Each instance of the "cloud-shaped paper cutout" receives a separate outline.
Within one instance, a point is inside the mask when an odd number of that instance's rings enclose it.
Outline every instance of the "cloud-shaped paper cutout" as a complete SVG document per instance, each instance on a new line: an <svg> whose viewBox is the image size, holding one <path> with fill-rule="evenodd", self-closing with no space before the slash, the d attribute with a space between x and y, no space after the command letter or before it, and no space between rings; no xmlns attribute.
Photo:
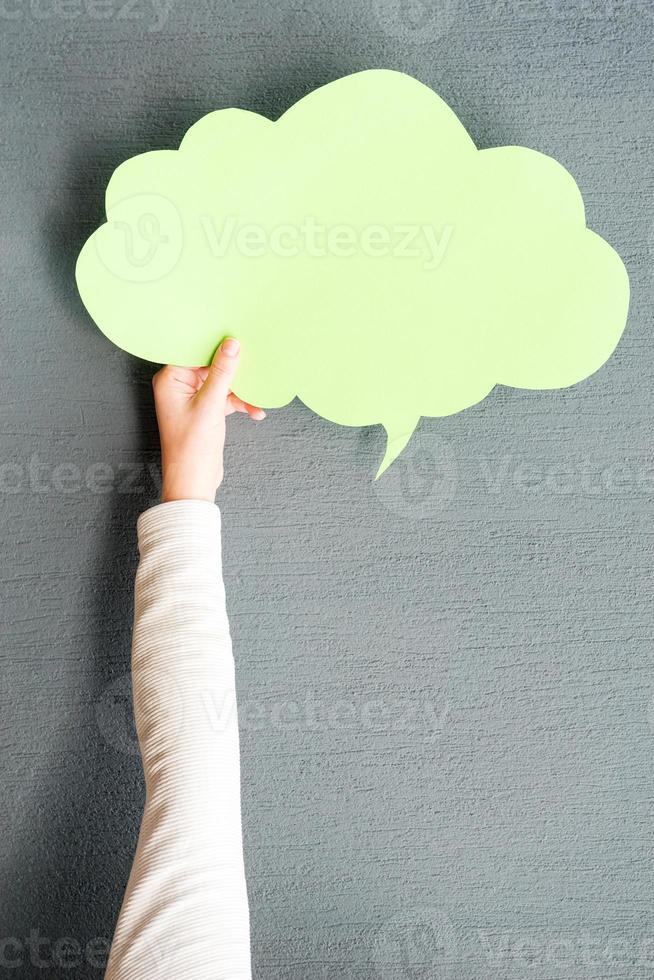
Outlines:
<svg viewBox="0 0 654 980"><path fill-rule="evenodd" d="M94 321L115 344L145 359L192 366L208 363L220 338L229 334L242 340L243 354L234 390L244 399L268 408L285 405L297 396L317 414L343 425L384 424L389 439L380 474L404 448L421 416L447 416L481 401L496 384L532 389L566 387L590 375L607 360L625 329L630 285L619 255L586 226L583 202L574 178L552 158L516 145L479 151L451 109L431 90L405 74L375 69L346 77L310 93L275 122L241 109L216 110L188 130L178 151L153 151L127 160L114 172L106 192L107 221L85 243L75 270L80 294Z"/></svg>

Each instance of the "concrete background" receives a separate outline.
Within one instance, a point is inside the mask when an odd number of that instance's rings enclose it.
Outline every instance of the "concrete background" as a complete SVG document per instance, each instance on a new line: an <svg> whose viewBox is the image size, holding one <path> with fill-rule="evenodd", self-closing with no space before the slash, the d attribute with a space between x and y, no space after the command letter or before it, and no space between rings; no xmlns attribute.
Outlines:
<svg viewBox="0 0 654 980"><path fill-rule="evenodd" d="M654 182L654 10L649 0L453 0L428 7L391 0L189 2L162 0L4 0L1 12L1 476L3 637L1 671L1 971L9 977L99 977L135 846L143 788L129 714L129 654L136 515L157 498L157 440L149 386L152 367L115 350L94 328L76 296L72 268L81 243L102 218L104 184L120 160L149 148L175 147L189 125L210 109L236 104L275 117L314 87L361 68L390 67L407 71L436 89L457 112L481 147L517 142L553 154L577 176L590 224L619 250L629 268L634 296L627 331L614 359L591 380L561 393L497 390L477 408L447 420L423 420L410 449L378 485L371 478L384 449L382 431L338 429L293 404L258 426L232 420L223 501L226 582L241 700L245 842L251 901L255 976L264 980L562 978L650 978L654 973L652 830L654 708L652 677L652 193Z"/></svg>

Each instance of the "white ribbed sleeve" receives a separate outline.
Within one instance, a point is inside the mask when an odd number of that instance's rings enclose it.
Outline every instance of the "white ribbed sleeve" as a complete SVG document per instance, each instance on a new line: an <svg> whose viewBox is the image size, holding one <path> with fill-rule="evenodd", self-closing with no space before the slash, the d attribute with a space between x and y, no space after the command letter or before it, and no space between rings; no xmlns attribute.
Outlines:
<svg viewBox="0 0 654 980"><path fill-rule="evenodd" d="M146 799L136 854L111 948L106 979L116 980L250 980L249 918L242 849L239 748L233 660L222 577L219 509L212 503L188 500L161 504L142 514L138 522L140 560L136 580L132 665L135 716L145 775Z"/></svg>

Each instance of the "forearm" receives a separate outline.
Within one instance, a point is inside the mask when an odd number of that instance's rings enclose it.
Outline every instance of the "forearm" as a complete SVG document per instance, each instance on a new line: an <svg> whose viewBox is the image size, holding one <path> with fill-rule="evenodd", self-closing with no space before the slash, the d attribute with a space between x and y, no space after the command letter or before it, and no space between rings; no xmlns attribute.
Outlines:
<svg viewBox="0 0 654 980"><path fill-rule="evenodd" d="M250 979L249 921L242 851L239 750L233 663L221 571L219 510L214 505L200 501L179 501L148 510L139 521L140 564L137 575L132 664L135 715L146 780L146 802L137 850L112 947L106 980L170 980L193 976L194 980L246 980Z"/></svg>

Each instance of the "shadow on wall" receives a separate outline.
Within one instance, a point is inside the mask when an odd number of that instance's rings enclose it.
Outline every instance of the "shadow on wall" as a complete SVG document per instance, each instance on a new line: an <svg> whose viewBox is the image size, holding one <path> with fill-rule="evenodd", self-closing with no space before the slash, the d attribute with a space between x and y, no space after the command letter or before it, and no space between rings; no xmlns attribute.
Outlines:
<svg viewBox="0 0 654 980"><path fill-rule="evenodd" d="M77 257L85 241L105 221L104 198L106 188L113 171L127 158L156 149L177 148L187 130L204 115L216 109L235 106L275 119L312 90L344 75L371 66L347 63L345 59L342 66L319 64L282 64L270 68L270 83L266 85L251 83L247 89L240 85L236 93L232 81L227 84L217 78L213 92L207 93L205 85L199 95L193 95L194 83L189 82L183 98L172 94L167 98L152 98L149 109L119 117L120 132L116 134L117 124L113 120L109 128L101 126L80 136L77 146L70 152L68 172L55 186L65 188L66 198L55 200L46 215L44 225L47 264L51 282L67 314L87 327L94 329L77 291L74 274ZM163 70L152 85L164 77ZM147 104L147 92L142 100Z"/></svg>
<svg viewBox="0 0 654 980"><path fill-rule="evenodd" d="M116 747L98 722L98 706L117 680L126 682L112 711L122 712L121 733L127 739L132 726L128 675L136 547L134 527L139 513L152 502L137 494L125 495L116 490L103 499L92 572L82 585L81 609L87 618L77 646L82 663L70 677L75 686L61 707L64 716L52 734L44 725L42 738L58 740L42 748L40 768L32 778L32 786L23 803L22 836L13 842L11 863L2 870L2 935L17 939L2 950L1 975L31 978L65 975L94 978L102 977L110 940L131 865L143 803L143 790L140 760L134 749ZM141 385L136 385L136 413L145 434L154 429L149 400L141 396ZM133 371L135 382L146 373L149 387L149 366L140 364ZM142 449L153 445L148 435Z"/></svg>
<svg viewBox="0 0 654 980"><path fill-rule="evenodd" d="M98 725L98 704L113 687L127 718L131 712L128 677L136 547L135 526L139 513L154 502L143 493L123 494L116 488L105 497L88 533L95 534L93 571L81 585L81 608L87 619L77 643L81 664L71 676L79 685L61 709L63 720L56 730L60 742L43 746L42 769L35 772L23 806L21 835L13 842L11 861L2 870L2 935L5 943L0 973L23 979L62 975L101 978L135 848L143 801L141 762L136 751L114 747ZM79 329L79 346L91 342L86 330L96 331L78 296L73 272L79 250L91 232L104 220L104 192L111 173L126 157L154 148L177 145L186 129L204 113L231 102L230 98L207 105L204 93L201 99L182 101L176 109L164 100L142 117L144 138L109 147L106 135L85 134L70 156L68 172L57 182L58 196L43 220L43 241L57 322L72 321L72 335ZM127 383L134 401L134 424L140 434L137 451L147 457L159 450L150 386L154 365L126 357ZM289 73L281 66L277 72L284 81L272 96L270 87L242 94L239 104L276 117L310 89L352 69L349 65L307 83L307 70ZM125 133L140 133L138 121L125 126ZM97 332L98 349L112 350ZM44 727L41 739L53 738Z"/></svg>
<svg viewBox="0 0 654 980"><path fill-rule="evenodd" d="M80 582L80 608L85 619L80 637L72 641L82 663L70 675L77 687L60 707L63 717L53 736L42 723L40 769L36 769L23 807L21 836L13 842L11 862L2 869L2 933L4 946L0 953L0 973L9 977L38 978L63 975L98 978L103 975L110 940L131 865L143 802L142 774L138 754L116 750L103 735L96 716L98 703L111 681L128 677L136 552L135 525L139 513L153 502L140 493L125 494L117 487L101 498L88 532L79 527L77 533L95 533L92 574ZM102 220L104 185L123 154L96 152L94 156L81 148L74 156L67 179L60 184L68 188L68 198L45 217L44 236L50 276L60 322L70 318L80 330L80 346L89 341L83 331L94 328L79 299L73 276L78 251L90 231ZM152 454L159 445L149 383L153 366L135 359L126 360L140 452ZM130 707L128 689L120 706L129 721ZM43 679L47 699L48 676Z"/></svg>

